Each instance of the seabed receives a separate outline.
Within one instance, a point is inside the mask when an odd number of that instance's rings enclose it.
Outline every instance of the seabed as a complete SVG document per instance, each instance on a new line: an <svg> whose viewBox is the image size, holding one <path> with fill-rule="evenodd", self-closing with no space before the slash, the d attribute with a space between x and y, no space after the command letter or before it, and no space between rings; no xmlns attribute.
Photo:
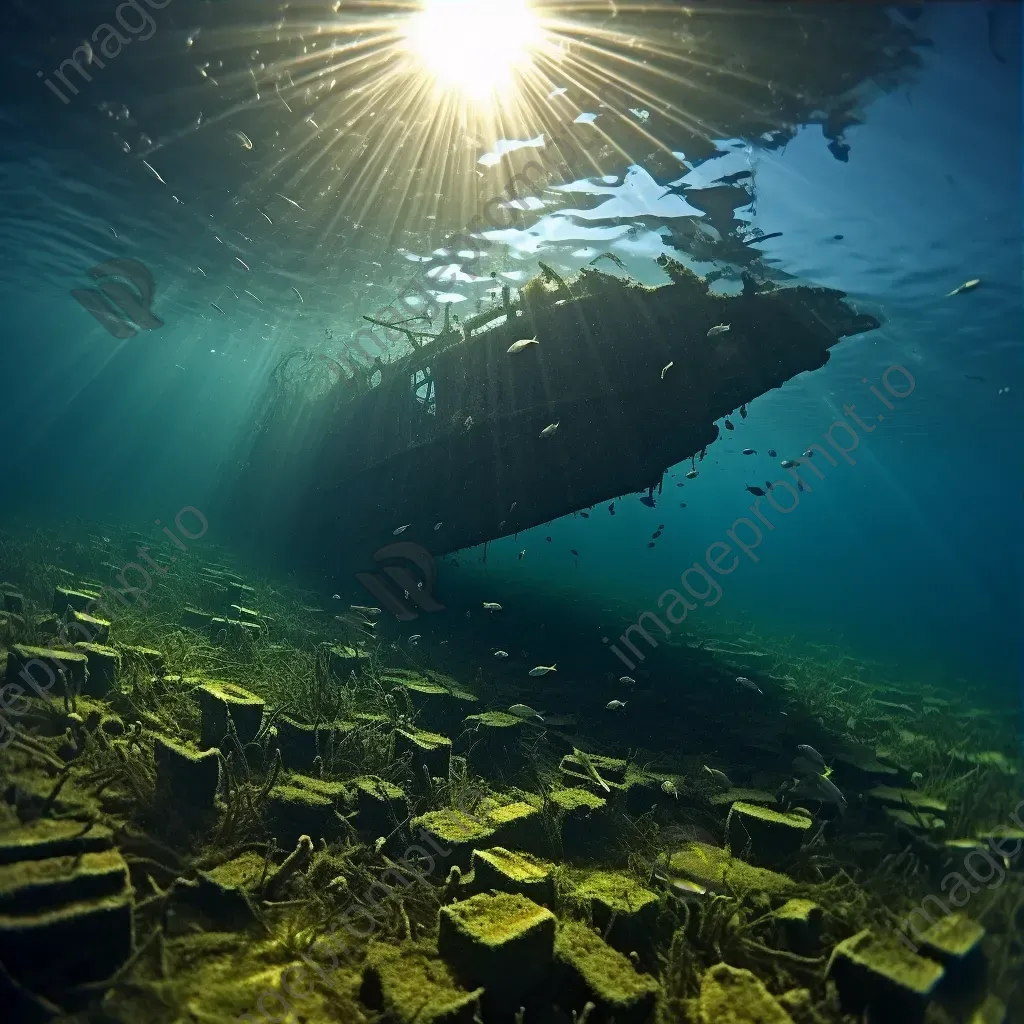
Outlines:
<svg viewBox="0 0 1024 1024"><path fill-rule="evenodd" d="M1024 972L1024 835L1013 709L987 708L979 692L947 692L829 652L799 658L784 640L718 633L681 637L650 677L640 673L623 711L603 709L623 688L607 665L531 679L521 657L495 661L458 611L432 617L429 639L411 644L384 615L249 573L228 554L199 541L146 590L119 597L99 584L132 560L145 538L105 524L57 536L0 534L0 667L5 665L0 766L0 983L5 1019L21 1021L200 1022L630 1022L972 1022L1024 1020L1019 980ZM515 703L537 708L544 720L508 713ZM734 686L737 675L755 677L763 694Z"/></svg>

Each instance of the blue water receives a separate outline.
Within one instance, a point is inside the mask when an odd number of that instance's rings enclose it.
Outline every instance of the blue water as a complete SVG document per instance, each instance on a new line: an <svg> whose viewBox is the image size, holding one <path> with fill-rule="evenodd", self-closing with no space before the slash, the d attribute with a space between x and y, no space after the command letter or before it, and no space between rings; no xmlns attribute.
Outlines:
<svg viewBox="0 0 1024 1024"><path fill-rule="evenodd" d="M603 507L496 543L442 567L442 582L454 593L485 591L495 600L528 584L557 601L579 602L593 621L593 643L618 634L731 528L751 504L744 486L780 477L768 449L790 458L817 442L849 405L871 425L845 463L827 467L791 515L774 514L775 528L722 584L721 601L691 619L836 647L882 663L904 679L978 680L997 689L1016 686L1020 657L1021 370L1020 8L1005 4L999 12L999 63L989 47L985 4L928 6L920 26L933 40L914 83L864 97L865 123L848 131L849 163L834 160L817 125L805 127L783 151L740 147L686 178L694 183L750 166L757 174L756 228L784 233L761 246L781 275L845 290L858 308L881 313L883 328L838 344L827 366L757 400L709 450L698 478L677 487L688 464L668 474L655 510L626 495L611 518ZM283 238L217 180L223 161L253 161L252 181L261 181L255 155L218 137L207 166L183 164L152 89L136 110L130 78L112 73L65 107L38 85L34 71L54 58L21 47L4 70L4 109L0 291L5 320L0 352L3 513L12 520L70 524L76 516L109 518L141 527L188 504L202 507L230 466L240 432L281 355L292 345L342 351L364 302L385 306L395 288L384 280L409 268L395 241L354 262L341 224L308 221L263 184L270 217L294 229ZM696 213L676 197L663 198L644 168L636 165L590 229L562 208L527 234L502 233L512 280L524 279L557 241L560 266L580 267L599 251L612 250L641 281L657 282L661 231L628 229L636 216L664 216L666 227ZM156 277L161 330L117 343L68 296L94 264L119 255L143 259ZM870 391L895 364L913 376L913 393L886 409ZM217 106L192 83L169 82L167 102L209 118ZM437 292L469 302L482 292L450 271ZM184 47L190 26L175 24L169 7L159 37ZM149 158L166 185L139 167L148 132L157 142ZM977 291L949 298L945 294L971 277L983 280ZM75 32L59 37L61 53L74 49ZM649 535L663 522L664 534L650 550Z"/></svg>

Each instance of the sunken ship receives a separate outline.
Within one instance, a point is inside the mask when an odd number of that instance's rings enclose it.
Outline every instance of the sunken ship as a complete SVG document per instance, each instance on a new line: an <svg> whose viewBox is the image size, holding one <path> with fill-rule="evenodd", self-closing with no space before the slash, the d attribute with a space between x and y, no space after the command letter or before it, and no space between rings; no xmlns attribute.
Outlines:
<svg viewBox="0 0 1024 1024"><path fill-rule="evenodd" d="M838 341L879 327L877 318L854 310L840 290L806 286L762 286L746 275L741 295L714 295L704 280L667 256L659 259L671 282L653 288L590 268L567 280L546 267L512 298L507 288L493 308L460 323L446 311L443 329L435 335L407 330L413 351L389 363L379 361L364 378L338 379L314 399L282 368L231 481L229 501L233 532L292 567L341 573L371 566L374 553L401 537L437 556L499 538L627 494L657 491L667 469L702 452L719 435L716 421L797 375L823 367ZM310 353L295 353L289 364L323 368ZM514 354L507 351L516 340L538 339Z"/></svg>

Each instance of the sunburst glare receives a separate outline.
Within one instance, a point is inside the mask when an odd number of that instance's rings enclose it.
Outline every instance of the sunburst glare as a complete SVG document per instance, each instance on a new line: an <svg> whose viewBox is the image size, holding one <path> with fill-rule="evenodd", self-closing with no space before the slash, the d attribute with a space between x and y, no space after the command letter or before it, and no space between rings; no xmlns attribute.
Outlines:
<svg viewBox="0 0 1024 1024"><path fill-rule="evenodd" d="M407 46L442 89L456 90L479 101L506 92L514 85L516 74L531 67L533 54L542 40L542 30L539 19L528 0L424 0L422 9L410 19L406 31Z"/></svg>

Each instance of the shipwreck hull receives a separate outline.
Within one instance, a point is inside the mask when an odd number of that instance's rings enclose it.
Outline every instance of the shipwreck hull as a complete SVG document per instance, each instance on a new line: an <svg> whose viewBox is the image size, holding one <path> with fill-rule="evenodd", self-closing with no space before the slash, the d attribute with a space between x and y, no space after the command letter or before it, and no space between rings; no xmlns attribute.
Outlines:
<svg viewBox="0 0 1024 1024"><path fill-rule="evenodd" d="M523 291L521 302L506 307L501 322L473 331L473 320L384 369L382 381L370 390L350 398L343 382L315 403L297 406L294 398L276 403L265 420L232 493L237 527L264 550L272 549L290 564L339 571L369 565L373 551L395 541L395 529L436 556L511 534L616 497L658 486L666 469L700 452L718 437L717 420L800 373L822 367L840 338L878 327L877 319L851 311L837 290L801 287L759 291L751 285L740 297L710 296L703 282L677 264L664 261L673 283L653 290L591 271L552 287L535 280ZM541 342L513 356L506 349L517 339L536 336ZM732 324L729 332L709 340L707 330L720 322ZM552 422L560 425L551 437L539 435Z"/></svg>

